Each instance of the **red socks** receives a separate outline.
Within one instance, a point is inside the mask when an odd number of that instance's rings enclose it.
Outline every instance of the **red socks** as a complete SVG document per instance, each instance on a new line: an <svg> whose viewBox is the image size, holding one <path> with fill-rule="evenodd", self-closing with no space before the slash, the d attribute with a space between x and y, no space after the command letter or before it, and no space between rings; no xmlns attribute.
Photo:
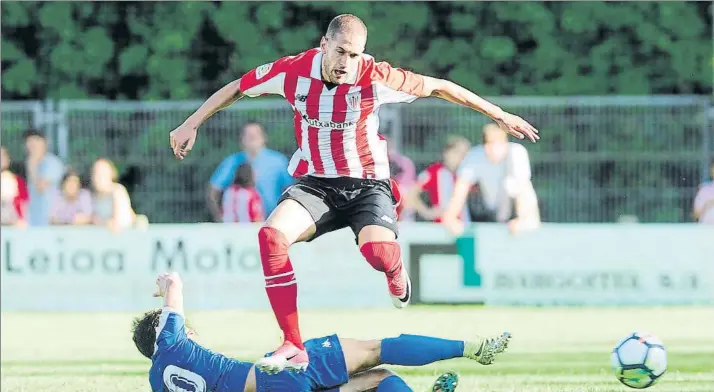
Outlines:
<svg viewBox="0 0 714 392"><path fill-rule="evenodd" d="M288 241L280 231L270 227L262 227L259 231L258 236L261 258L266 284L266 292L278 323L284 334L284 339L292 343L299 349L304 349L299 329L297 305L297 284L291 263L288 256Z"/></svg>
<svg viewBox="0 0 714 392"><path fill-rule="evenodd" d="M398 274L402 266L401 251L399 244L393 241L366 242L360 249L361 252L371 266L376 270L384 273L389 279L394 278L395 275Z"/></svg>

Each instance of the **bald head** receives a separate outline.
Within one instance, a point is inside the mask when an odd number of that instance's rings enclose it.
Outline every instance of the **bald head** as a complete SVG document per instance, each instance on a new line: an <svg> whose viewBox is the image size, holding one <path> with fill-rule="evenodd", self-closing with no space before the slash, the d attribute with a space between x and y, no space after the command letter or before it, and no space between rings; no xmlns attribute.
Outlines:
<svg viewBox="0 0 714 392"><path fill-rule="evenodd" d="M356 16L349 14L345 14L335 17L330 23L326 33L321 40L320 47L323 53L322 62L322 75L324 80L331 83L340 84L349 82L354 83L361 56L365 49L367 36L367 30L365 24Z"/></svg>
<svg viewBox="0 0 714 392"><path fill-rule="evenodd" d="M341 34L350 36L354 35L358 35L366 37L367 33L367 29L366 26L362 20L356 16L351 14L342 14L333 18L327 28L326 37L330 39L334 38L336 35Z"/></svg>

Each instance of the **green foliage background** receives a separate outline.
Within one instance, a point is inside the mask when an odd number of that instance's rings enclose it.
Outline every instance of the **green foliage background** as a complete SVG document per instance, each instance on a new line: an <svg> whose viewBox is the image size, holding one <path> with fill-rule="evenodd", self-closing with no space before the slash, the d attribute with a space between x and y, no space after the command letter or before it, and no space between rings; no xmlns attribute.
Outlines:
<svg viewBox="0 0 714 392"><path fill-rule="evenodd" d="M710 94L712 86L711 2L354 2L350 3L302 2L2 2L2 93L4 99L56 98L179 99L202 97L253 67L316 45L330 18L339 13L354 13L363 18L370 30L367 50L382 59L427 74L451 78L468 87L487 95L658 94Z"/></svg>
<svg viewBox="0 0 714 392"><path fill-rule="evenodd" d="M518 96L696 94L712 94L712 6L710 2L337 2L3 2L2 7L2 99L66 99L169 100L202 99L253 67L316 46L330 19L338 13L353 13L363 18L370 29L367 50L378 58L421 73L449 78L485 96ZM511 107L542 129L545 138L537 145L529 146L545 220L554 221L612 221L625 212L637 214L645 221L687 221L695 186L703 176L701 157L705 119L696 112L674 109L664 114L658 109L639 110L635 114L616 117L603 115L622 108L600 108L601 112L580 112L574 107L554 107L546 113ZM194 221L206 218L202 195L208 177L220 160L238 147L234 141L216 136L236 133L225 113L211 120L202 136L192 157L180 164L173 162L166 146L166 135L188 112L161 116L144 113L114 112L98 117L70 112L68 121L75 136L69 142L71 165L85 169L97 155L115 159L121 171L133 166L143 173L131 196L138 210L158 222ZM484 118L460 108L443 109L438 120L414 104L403 109L404 126L410 136L403 149L421 167L437 158L446 133L461 133L476 141ZM289 154L294 147L289 123L271 123L276 117L257 112L243 114L268 122L272 146ZM3 145L25 127L3 121ZM21 156L20 143L9 143L12 155ZM561 118L578 118L577 128L565 122Z"/></svg>

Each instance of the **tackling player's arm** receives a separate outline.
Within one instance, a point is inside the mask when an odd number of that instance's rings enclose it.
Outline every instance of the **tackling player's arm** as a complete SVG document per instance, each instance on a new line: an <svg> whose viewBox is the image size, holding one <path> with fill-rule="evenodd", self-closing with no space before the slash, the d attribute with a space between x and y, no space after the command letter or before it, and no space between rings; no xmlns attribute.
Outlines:
<svg viewBox="0 0 714 392"><path fill-rule="evenodd" d="M171 273L165 273L158 276L156 282L157 286L157 290L154 294L154 297L164 297L164 306L172 309L182 315L184 310L183 297L183 283L178 273L173 272Z"/></svg>
<svg viewBox="0 0 714 392"><path fill-rule="evenodd" d="M463 87L453 82L446 80L424 76L424 95L436 97L458 104L465 106L482 113L490 117L499 124L502 129L513 136L522 139L527 137L534 142L539 139L538 131L526 121L515 115L506 112L496 105L482 98Z"/></svg>

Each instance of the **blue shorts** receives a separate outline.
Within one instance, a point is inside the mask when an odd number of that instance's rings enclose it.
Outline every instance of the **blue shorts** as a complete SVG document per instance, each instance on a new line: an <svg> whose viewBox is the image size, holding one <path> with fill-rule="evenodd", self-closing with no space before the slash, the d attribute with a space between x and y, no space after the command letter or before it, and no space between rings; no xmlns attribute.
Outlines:
<svg viewBox="0 0 714 392"><path fill-rule="evenodd" d="M332 335L306 341L305 346L310 362L306 371L298 373L286 371L271 375L256 369L256 376L257 392L304 392L329 389L335 388L347 383L349 379L344 354L337 335Z"/></svg>

